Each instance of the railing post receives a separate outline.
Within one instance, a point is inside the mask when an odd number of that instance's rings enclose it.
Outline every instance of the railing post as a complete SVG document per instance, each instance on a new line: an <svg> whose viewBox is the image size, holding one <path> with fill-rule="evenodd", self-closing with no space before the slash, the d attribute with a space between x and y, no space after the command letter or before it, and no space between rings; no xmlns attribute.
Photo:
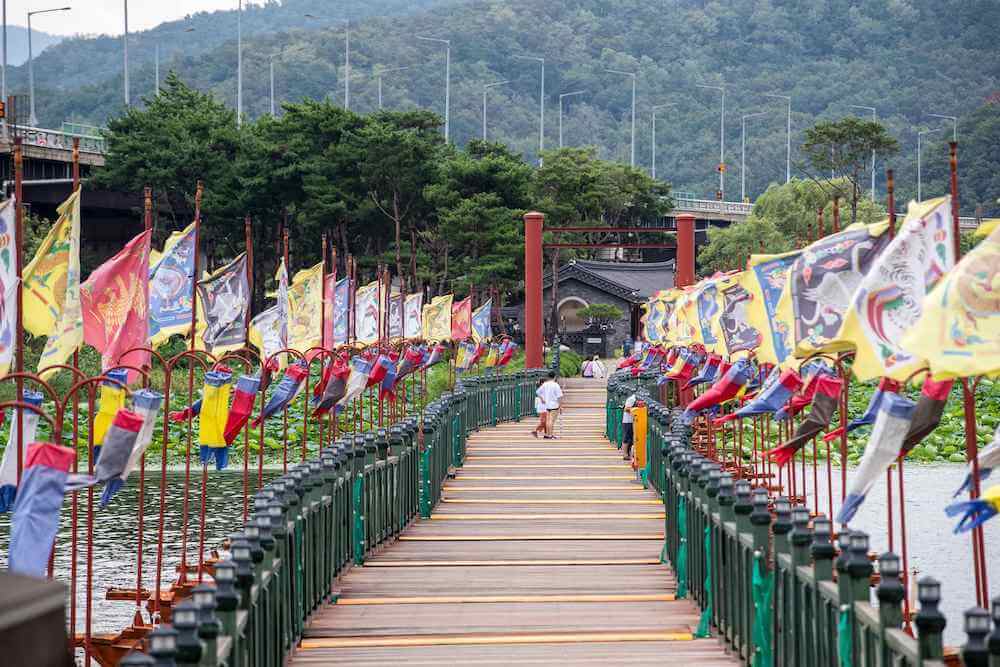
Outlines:
<svg viewBox="0 0 1000 667"><path fill-rule="evenodd" d="M941 660L943 656L943 631L947 624L945 616L941 612L939 608L941 597L941 586L939 581L932 577L928 576L921 578L918 582L918 599L920 606L914 620L918 630L918 646L920 663L930 660ZM996 625L1000 629L1000 622Z"/></svg>
<svg viewBox="0 0 1000 667"><path fill-rule="evenodd" d="M967 640L961 647L961 654L964 667L989 667L990 660L987 639L990 629L990 613L980 607L974 607L967 610L964 615Z"/></svg>
<svg viewBox="0 0 1000 667"><path fill-rule="evenodd" d="M845 567L849 579L846 596L840 597L841 615L838 637L841 651L851 651L852 655L851 663L854 664L858 655L858 627L853 604L858 601L869 601L870 577L874 570L868 556L869 538L867 534L861 531L850 532L848 552Z"/></svg>
<svg viewBox="0 0 1000 667"><path fill-rule="evenodd" d="M755 593L748 610L749 626L751 630L751 637L749 655L753 663L768 666L772 665L775 646L775 584L777 577L777 568L771 569L772 560L769 551L769 544L772 516L768 508L768 494L764 488L758 488L753 491L749 518L752 534L752 568L756 569L758 582L750 584Z"/></svg>

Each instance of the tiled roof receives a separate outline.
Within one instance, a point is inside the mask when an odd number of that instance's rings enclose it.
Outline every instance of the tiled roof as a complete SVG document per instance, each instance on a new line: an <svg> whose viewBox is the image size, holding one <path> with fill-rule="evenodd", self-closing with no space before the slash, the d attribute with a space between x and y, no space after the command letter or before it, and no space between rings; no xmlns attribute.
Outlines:
<svg viewBox="0 0 1000 667"><path fill-rule="evenodd" d="M606 262L590 260L573 260L559 269L559 282L574 278L601 290L617 295L626 300L636 303L642 302L657 291L670 288L674 285L674 260L651 263ZM546 274L543 280L543 286L551 286L551 274Z"/></svg>

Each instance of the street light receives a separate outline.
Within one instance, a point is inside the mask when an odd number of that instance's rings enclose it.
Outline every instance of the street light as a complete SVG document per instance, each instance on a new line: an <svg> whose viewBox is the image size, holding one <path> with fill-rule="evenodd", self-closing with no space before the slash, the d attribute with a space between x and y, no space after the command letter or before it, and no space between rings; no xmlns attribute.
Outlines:
<svg viewBox="0 0 1000 667"><path fill-rule="evenodd" d="M747 119L758 117L766 115L765 111L756 113L743 115L741 118L741 202L746 202L746 196L745 187L746 185L746 169L745 165L746 145L746 123Z"/></svg>
<svg viewBox="0 0 1000 667"><path fill-rule="evenodd" d="M876 162L876 156L874 148L872 151L871 180L871 201L875 202L875 182L876 174L875 170ZM851 108L864 110L868 110L872 112L872 118L873 122L877 122L877 113L876 108L862 105L850 105Z"/></svg>
<svg viewBox="0 0 1000 667"><path fill-rule="evenodd" d="M416 39L432 42L444 44L446 48L445 89L445 142L449 144L450 136L450 40L423 36L416 36Z"/></svg>
<svg viewBox="0 0 1000 667"><path fill-rule="evenodd" d="M787 100L787 116L786 139L786 183L790 182L790 166L791 140L791 97L789 96L777 94L764 94L765 97Z"/></svg>
<svg viewBox="0 0 1000 667"><path fill-rule="evenodd" d="M657 105L652 107L652 118L651 141L651 176L655 181L656 177L656 151L657 147L656 140L656 112L661 109L669 107L675 106L675 103L664 103L666 104Z"/></svg>
<svg viewBox="0 0 1000 667"><path fill-rule="evenodd" d="M631 138L630 161L630 166L635 167L635 138L636 100L636 73L609 69L604 69L607 72L631 77L632 83L632 98L631 121Z"/></svg>
<svg viewBox="0 0 1000 667"><path fill-rule="evenodd" d="M918 131L917 134L918 138L917 163L917 201L919 202L923 201L922 196L922 164L921 160L922 146L922 136L931 133L942 131L944 129L939 127L933 129Z"/></svg>
<svg viewBox="0 0 1000 667"><path fill-rule="evenodd" d="M953 141L957 143L957 117L926 112L926 115L933 117L949 120L951 120L953 125Z"/></svg>
<svg viewBox="0 0 1000 667"><path fill-rule="evenodd" d="M509 83L509 79L501 81L485 84L483 88L483 104L482 127L482 135L483 141L487 141L487 93L488 89Z"/></svg>
<svg viewBox="0 0 1000 667"><path fill-rule="evenodd" d="M382 82L382 76L387 73L410 69L407 65L402 67L384 68L379 68L376 75L377 81L378 107L381 111L383 107Z"/></svg>
<svg viewBox="0 0 1000 667"><path fill-rule="evenodd" d="M540 57L524 55L514 55L514 58L539 62L541 66L540 75L540 98L539 143L539 165L542 161L541 155L544 148L544 119L545 97L545 61L544 57Z"/></svg>
<svg viewBox="0 0 1000 667"><path fill-rule="evenodd" d="M559 99L559 148L563 148L563 100L567 97L584 94L587 91L579 90L566 93L560 94Z"/></svg>
<svg viewBox="0 0 1000 667"><path fill-rule="evenodd" d="M242 98L242 29L241 24L242 18L243 0L239 0L238 4L237 25L238 38L237 41L237 97L237 125L239 128L242 124L243 103Z"/></svg>
<svg viewBox="0 0 1000 667"><path fill-rule="evenodd" d="M32 38L31 19L33 15L56 12L68 11L72 8L67 6L65 7L32 11L27 12L28 47L29 53L28 63L29 75L29 86L30 110L29 125L35 127L38 123L35 108L35 101L33 63Z"/></svg>
<svg viewBox="0 0 1000 667"><path fill-rule="evenodd" d="M123 37L124 91L124 98L125 106L130 106L129 79L128 50L128 39L129 35L128 28L128 0L124 0L124 33Z"/></svg>
<svg viewBox="0 0 1000 667"><path fill-rule="evenodd" d="M344 106L345 110L349 110L350 106L350 89L349 84L351 76L350 67L350 23L348 19L343 19L345 30L345 51L344 60L345 64L344 81ZM313 20L322 20L322 17L309 13L305 13L303 17Z"/></svg>
<svg viewBox="0 0 1000 667"><path fill-rule="evenodd" d="M724 200L725 164L725 102L726 90L724 86L720 86L704 84L696 84L697 87L720 91L722 96L721 103L720 126L720 157L718 169L719 173L719 187L718 200Z"/></svg>

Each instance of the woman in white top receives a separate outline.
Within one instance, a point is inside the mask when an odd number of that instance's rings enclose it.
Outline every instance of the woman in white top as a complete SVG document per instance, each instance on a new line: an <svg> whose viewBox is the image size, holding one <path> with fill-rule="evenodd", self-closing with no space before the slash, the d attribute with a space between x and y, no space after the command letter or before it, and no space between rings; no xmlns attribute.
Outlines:
<svg viewBox="0 0 1000 667"><path fill-rule="evenodd" d="M545 401L541 396L536 393L535 402L535 411L539 417L539 421L532 433L535 438L538 438L541 431L544 435L547 423L547 415L548 409ZM539 379L536 390L542 386L543 380Z"/></svg>
<svg viewBox="0 0 1000 667"><path fill-rule="evenodd" d="M606 375L606 369L600 360L598 355L595 355L590 363L591 376L594 378L604 378Z"/></svg>

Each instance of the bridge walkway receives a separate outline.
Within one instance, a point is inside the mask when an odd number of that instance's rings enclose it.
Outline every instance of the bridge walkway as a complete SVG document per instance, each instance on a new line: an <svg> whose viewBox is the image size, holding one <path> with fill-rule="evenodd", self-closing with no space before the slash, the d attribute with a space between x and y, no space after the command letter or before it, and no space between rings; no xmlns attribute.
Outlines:
<svg viewBox="0 0 1000 667"><path fill-rule="evenodd" d="M698 613L694 602L674 599L675 579L670 569L659 561L664 529L663 506L652 490L643 490L617 452L603 436L605 392L601 381L566 379L565 405L557 440L534 440L529 421L502 425L470 435L466 463L446 485L443 498L430 519L416 522L396 542L341 578L338 600L313 615L300 646L290 660L292 665L535 665L542 664L635 665L683 664L717 666L737 664L714 639L692 639Z"/></svg>

